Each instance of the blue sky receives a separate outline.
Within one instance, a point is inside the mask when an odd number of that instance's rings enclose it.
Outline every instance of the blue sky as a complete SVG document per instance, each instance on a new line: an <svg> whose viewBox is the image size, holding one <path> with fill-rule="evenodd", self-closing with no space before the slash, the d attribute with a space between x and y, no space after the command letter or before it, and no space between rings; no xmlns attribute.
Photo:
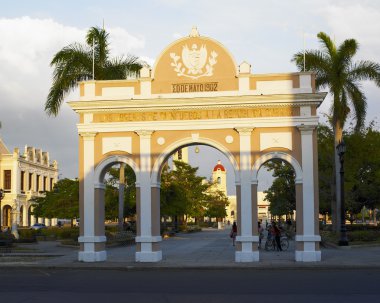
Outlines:
<svg viewBox="0 0 380 303"><path fill-rule="evenodd" d="M294 72L296 68L290 61L293 54L303 48L303 32L305 37L306 48L318 48L317 33L323 31L329 34L339 43L348 38L356 38L361 46L357 59L366 59L380 62L380 1L360 1L304 0L228 1L172 0L130 1L113 0L49 1L42 0L1 1L0 19L0 120L3 126L0 133L9 148L22 147L27 143L51 152L51 158L59 160L62 176L77 177L77 149L76 116L67 105L63 104L61 112L57 118L48 118L42 111L51 81L51 69L48 64L56 51L73 42L83 42L88 27L104 25L111 35L112 54L119 55L129 53L136 55L151 63L167 45L179 37L187 35L194 24L201 34L218 40L228 48L238 63L245 60L252 64L252 73ZM368 99L368 119L375 119L379 112L379 89L368 83L363 83ZM201 163L201 173L207 175L214 163L209 160L207 165ZM330 102L326 99L319 112L327 112ZM75 99L77 93L73 92L67 99ZM209 156L214 159L220 156Z"/></svg>

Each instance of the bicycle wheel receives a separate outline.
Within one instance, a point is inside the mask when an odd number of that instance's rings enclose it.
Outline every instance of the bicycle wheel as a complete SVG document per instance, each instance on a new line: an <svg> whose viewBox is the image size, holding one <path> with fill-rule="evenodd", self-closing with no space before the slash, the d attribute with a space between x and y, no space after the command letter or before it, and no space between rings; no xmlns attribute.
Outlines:
<svg viewBox="0 0 380 303"><path fill-rule="evenodd" d="M268 240L267 238L265 245L265 250L267 251L274 250L274 245L272 244L274 244L272 240Z"/></svg>
<svg viewBox="0 0 380 303"><path fill-rule="evenodd" d="M282 238L280 244L281 244L281 248L284 252L285 251L289 248L289 243L288 239L284 238Z"/></svg>

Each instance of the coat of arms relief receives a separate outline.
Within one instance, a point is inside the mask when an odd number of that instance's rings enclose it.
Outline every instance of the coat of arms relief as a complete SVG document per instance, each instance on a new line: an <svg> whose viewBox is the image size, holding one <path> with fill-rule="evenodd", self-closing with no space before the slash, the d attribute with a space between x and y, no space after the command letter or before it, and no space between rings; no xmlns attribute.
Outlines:
<svg viewBox="0 0 380 303"><path fill-rule="evenodd" d="M193 79L197 79L203 77L208 77L213 75L213 66L217 63L216 59L218 55L215 51L211 51L210 55L208 57L208 52L206 46L202 44L198 49L198 45L193 44L190 49L187 45L183 46L182 52L182 56L178 56L175 52L169 54L172 59L171 67L172 66L175 72L177 72L177 76L181 76L186 77Z"/></svg>

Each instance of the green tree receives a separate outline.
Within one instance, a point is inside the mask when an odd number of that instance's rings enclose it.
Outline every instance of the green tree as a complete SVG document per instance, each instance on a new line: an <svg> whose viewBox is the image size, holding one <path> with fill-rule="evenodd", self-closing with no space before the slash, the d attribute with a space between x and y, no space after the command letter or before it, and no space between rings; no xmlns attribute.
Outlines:
<svg viewBox="0 0 380 303"><path fill-rule="evenodd" d="M70 44L55 54L50 64L54 68L53 75L53 82L48 95L45 105L45 112L49 115L57 116L61 105L67 93L76 88L79 81L89 80L93 78L93 62L94 64L94 80L108 80L125 79L130 75L136 75L142 67L137 57L130 55L123 57L110 58L109 35L105 30L97 27L92 27L88 30L85 45L77 43Z"/></svg>
<svg viewBox="0 0 380 303"><path fill-rule="evenodd" d="M319 193L319 213L326 215L328 212L331 216L331 201L335 201L334 182L334 157L333 159L334 153L334 137L332 129L325 125L319 125L317 130L318 142L318 159Z"/></svg>
<svg viewBox="0 0 380 303"><path fill-rule="evenodd" d="M380 65L374 62L362 60L354 63L353 58L357 52L359 47L358 42L354 39L346 39L338 48L327 34L320 32L318 37L322 45L322 50L309 50L296 53L292 60L296 64L300 71L305 69L316 73L316 90L327 88L332 96L333 100L331 108L331 121L334 133L335 190L336 197L335 202L332 207L334 213L333 222L335 229L340 223L340 219L338 214L340 214L340 177L339 172L340 162L335 148L343 138L342 136L345 123L351 111L353 117L356 121L356 130L360 130L364 126L367 104L366 97L360 86L360 81L367 80L373 81L380 87Z"/></svg>
<svg viewBox="0 0 380 303"><path fill-rule="evenodd" d="M106 219L114 219L118 217L118 206L119 192L118 190L120 169L115 167L111 167L107 174L106 186L105 195L105 209ZM134 216L136 213L136 176L133 170L129 165L125 165L124 170L125 180L123 198L124 196L124 204L123 217Z"/></svg>
<svg viewBox="0 0 380 303"><path fill-rule="evenodd" d="M296 208L295 183L295 173L291 165L284 161L275 159L268 162L264 164L268 171L273 171L272 176L275 178L273 182L271 187L264 191L266 201L270 202L269 210L272 215L278 216L287 215L291 215Z"/></svg>
<svg viewBox="0 0 380 303"><path fill-rule="evenodd" d="M174 161L176 169L170 171L166 166L161 175L161 214L171 216L184 216L184 221L185 225L188 217L193 217L198 218L204 216L205 209L205 205L207 198L207 192L210 186L207 182L204 182L205 178L203 177L197 176L197 172L198 168L191 167L190 165L181 161Z"/></svg>
<svg viewBox="0 0 380 303"><path fill-rule="evenodd" d="M359 213L362 208L365 207L372 210L380 207L380 133L374 127L374 123L370 123L368 127L358 132L353 131L345 136L345 138L347 145L347 163L345 166L345 186L347 206L347 211L352 215Z"/></svg>
<svg viewBox="0 0 380 303"><path fill-rule="evenodd" d="M217 220L221 220L227 216L226 208L229 204L229 202L227 196L222 192L218 190L217 191L213 191L209 193L206 197L205 210L204 216L210 218L216 218Z"/></svg>
<svg viewBox="0 0 380 303"><path fill-rule="evenodd" d="M57 182L54 186L52 191L46 193L44 197L37 197L30 199L34 204L33 215L38 217L55 218L66 218L71 219L79 217L79 184L78 180L62 179Z"/></svg>

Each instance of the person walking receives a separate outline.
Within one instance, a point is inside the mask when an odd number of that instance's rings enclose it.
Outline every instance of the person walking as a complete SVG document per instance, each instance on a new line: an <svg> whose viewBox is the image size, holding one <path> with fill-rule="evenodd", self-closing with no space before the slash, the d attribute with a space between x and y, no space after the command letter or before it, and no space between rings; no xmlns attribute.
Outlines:
<svg viewBox="0 0 380 303"><path fill-rule="evenodd" d="M277 249L277 251L282 251L280 238L281 234L281 232L276 223L277 222L273 222L272 227L276 243Z"/></svg>
<svg viewBox="0 0 380 303"><path fill-rule="evenodd" d="M230 237L231 237L233 242L233 246L235 246L235 242L237 233L237 226L236 222L234 222L231 229Z"/></svg>
<svg viewBox="0 0 380 303"><path fill-rule="evenodd" d="M264 229L261 225L261 223L262 222L258 221L258 227L259 241L259 245L258 247L260 250L261 246L262 240L264 237Z"/></svg>

